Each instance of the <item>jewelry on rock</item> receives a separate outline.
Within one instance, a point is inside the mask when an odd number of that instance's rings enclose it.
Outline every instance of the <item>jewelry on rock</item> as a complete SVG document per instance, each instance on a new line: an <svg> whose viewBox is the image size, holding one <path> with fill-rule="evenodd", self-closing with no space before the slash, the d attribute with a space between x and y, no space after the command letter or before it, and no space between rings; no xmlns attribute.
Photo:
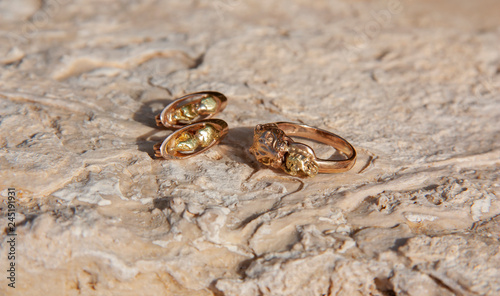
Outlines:
<svg viewBox="0 0 500 296"><path fill-rule="evenodd" d="M225 121L218 119L210 119L208 120L200 121L184 127L172 133L164 141L154 145L155 156L159 158L170 159L182 159L194 156L204 152L220 142L228 132L228 126Z"/></svg>
<svg viewBox="0 0 500 296"><path fill-rule="evenodd" d="M287 122L278 122L258 125L254 129L253 144L249 150L261 164L275 168L280 168L287 173L294 176L307 177L312 177L319 173L332 173L345 172L352 168L356 160L356 152L352 145L344 139L339 136L327 131L306 125ZM305 144L296 142L289 137L291 136L300 137L313 140L331 146L346 156L345 160L326 160L317 158L312 148Z"/></svg>
<svg viewBox="0 0 500 296"><path fill-rule="evenodd" d="M227 106L227 99L222 93L211 91L205 91L188 94L177 99L163 109L161 113L155 117L157 126L164 126L168 128L182 128L195 122L206 120L211 118L216 114L222 111Z"/></svg>

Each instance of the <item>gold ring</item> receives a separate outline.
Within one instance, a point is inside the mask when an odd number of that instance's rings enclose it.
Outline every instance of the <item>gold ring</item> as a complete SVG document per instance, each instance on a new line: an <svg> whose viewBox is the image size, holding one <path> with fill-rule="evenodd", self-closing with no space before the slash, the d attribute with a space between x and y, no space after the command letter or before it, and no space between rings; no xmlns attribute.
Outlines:
<svg viewBox="0 0 500 296"><path fill-rule="evenodd" d="M249 150L261 164L275 168L280 168L287 173L294 176L308 177L312 177L319 173L332 173L345 172L352 168L356 160L356 152L352 145L344 139L339 136L327 131L306 125L286 122L275 122L256 126L254 130L253 144ZM293 141L289 136L294 136L309 139L331 146L343 154L347 158L342 160L326 160L317 158L312 148L307 145Z"/></svg>
<svg viewBox="0 0 500 296"><path fill-rule="evenodd" d="M209 119L186 126L172 133L164 141L154 145L155 156L159 158L170 159L181 159L194 156L204 152L220 142L228 132L228 126L225 121L218 119Z"/></svg>
<svg viewBox="0 0 500 296"><path fill-rule="evenodd" d="M177 99L163 109L161 113L155 117L157 126L164 126L168 128L181 128L192 123L212 118L216 114L224 109L227 104L227 99L222 93L211 91L205 91L203 92L198 92L189 94Z"/></svg>

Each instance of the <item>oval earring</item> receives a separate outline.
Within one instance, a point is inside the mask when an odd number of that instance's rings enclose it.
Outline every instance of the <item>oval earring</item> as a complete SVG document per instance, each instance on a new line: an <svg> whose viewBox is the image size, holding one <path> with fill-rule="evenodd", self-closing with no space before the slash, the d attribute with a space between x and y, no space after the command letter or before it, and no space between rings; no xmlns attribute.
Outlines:
<svg viewBox="0 0 500 296"><path fill-rule="evenodd" d="M205 91L188 94L177 99L165 107L161 113L155 117L157 126L163 126L169 128L182 128L193 123L210 119L225 108L227 104L227 98L222 93L211 91Z"/></svg>
<svg viewBox="0 0 500 296"><path fill-rule="evenodd" d="M155 156L159 158L170 159L182 159L194 156L204 152L220 142L228 132L228 126L225 121L218 119L210 119L208 120L200 121L184 127L172 133L164 141L154 145Z"/></svg>

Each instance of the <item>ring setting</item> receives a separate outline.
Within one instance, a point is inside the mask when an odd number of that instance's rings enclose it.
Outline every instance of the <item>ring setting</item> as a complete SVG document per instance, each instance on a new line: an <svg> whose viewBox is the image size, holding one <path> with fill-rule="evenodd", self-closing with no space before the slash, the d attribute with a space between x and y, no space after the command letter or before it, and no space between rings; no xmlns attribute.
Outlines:
<svg viewBox="0 0 500 296"><path fill-rule="evenodd" d="M347 171L355 164L356 156L356 152L352 145L342 138L332 133L320 129L305 125L286 122L278 122L258 125L254 129L253 144L249 150L261 164L275 168L280 168L289 175L303 177L312 177L320 173L334 173ZM325 160L317 158L312 148L305 144L294 141L291 136L301 137L317 141L331 146L340 152L345 155L346 159L340 160Z"/></svg>

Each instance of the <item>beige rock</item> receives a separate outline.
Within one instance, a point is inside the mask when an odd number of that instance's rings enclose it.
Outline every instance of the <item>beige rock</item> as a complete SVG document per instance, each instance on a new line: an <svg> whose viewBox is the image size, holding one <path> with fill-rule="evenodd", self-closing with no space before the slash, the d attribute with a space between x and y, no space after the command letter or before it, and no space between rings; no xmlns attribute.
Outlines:
<svg viewBox="0 0 500 296"><path fill-rule="evenodd" d="M0 295L444 295L498 295L500 291L499 197L500 163L500 36L499 3L493 0L385 1L291 1L221 0L211 1L161 0L133 1L0 0L0 226L7 228L8 187L17 188L16 290L7 286L9 239L3 230L0 239ZM301 179L259 166L249 151L255 124L279 121L302 122L340 134L355 146L359 157L353 169L343 174L322 174L310 179ZM179 161L153 160L153 144L164 139L171 131L155 127L154 116L176 97L199 90L221 91L230 99L227 108L218 117L227 121L231 129L222 143L201 156ZM334 151L312 142L320 157L330 157Z"/></svg>

